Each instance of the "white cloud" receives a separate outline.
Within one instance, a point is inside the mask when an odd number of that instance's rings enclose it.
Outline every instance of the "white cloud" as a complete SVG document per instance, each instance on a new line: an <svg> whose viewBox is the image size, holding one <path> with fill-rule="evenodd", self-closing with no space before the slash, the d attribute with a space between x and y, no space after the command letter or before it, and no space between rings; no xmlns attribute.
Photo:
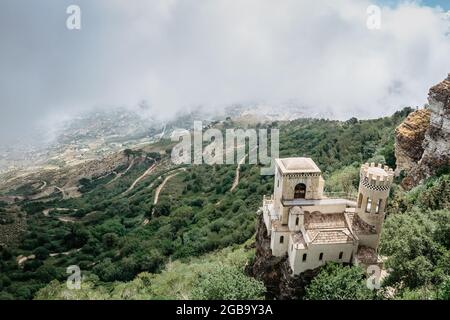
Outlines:
<svg viewBox="0 0 450 320"><path fill-rule="evenodd" d="M388 114L406 105L422 105L426 100L428 88L445 77L450 70L450 40L444 35L448 29L448 20L443 19L443 12L408 3L394 8L383 7L381 30L367 30L366 25L366 10L371 2L364 0L320 0L310 1L288 0L279 1L271 0L173 0L135 1L99 0L94 2L82 0L83 30L77 34L64 30L64 0L57 9L48 10L50 1L42 1L22 17L39 20L39 28L15 23L1 29L1 36L7 32L17 36L7 38L0 60L3 72L0 81L6 85L7 93L0 93L1 109L13 123L26 112L34 116L68 112L100 105L134 105L142 99L148 100L162 115L172 115L178 110L197 105L219 108L232 103L260 101L275 104L289 100L320 110L332 109L338 118L378 116ZM12 65L4 59L9 55L16 61ZM11 9L20 4L10 1ZM5 15L19 10L3 11Z"/></svg>

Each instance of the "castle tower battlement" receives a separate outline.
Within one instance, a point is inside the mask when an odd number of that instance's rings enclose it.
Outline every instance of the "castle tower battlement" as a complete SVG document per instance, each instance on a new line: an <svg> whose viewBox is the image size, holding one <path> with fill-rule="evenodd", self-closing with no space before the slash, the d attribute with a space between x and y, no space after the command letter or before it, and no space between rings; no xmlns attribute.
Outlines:
<svg viewBox="0 0 450 320"><path fill-rule="evenodd" d="M388 189L391 187L394 177L394 171L386 165L371 163L366 163L361 166L360 173L360 178L368 188L372 188L376 190L381 189ZM380 187L386 187L384 188L378 188Z"/></svg>
<svg viewBox="0 0 450 320"><path fill-rule="evenodd" d="M377 237L365 244L373 249L377 249L385 214L386 205L390 190L394 177L394 171L386 165L371 163L366 163L361 166L360 173L360 181L358 195L357 206L355 212L359 218L367 224L375 228Z"/></svg>

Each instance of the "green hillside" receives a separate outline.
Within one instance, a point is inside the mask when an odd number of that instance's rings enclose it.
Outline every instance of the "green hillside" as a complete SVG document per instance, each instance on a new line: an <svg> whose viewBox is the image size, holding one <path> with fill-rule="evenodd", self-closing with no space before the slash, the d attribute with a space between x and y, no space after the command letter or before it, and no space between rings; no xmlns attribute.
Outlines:
<svg viewBox="0 0 450 320"><path fill-rule="evenodd" d="M256 213L263 196L272 193L273 177L261 176L259 167L246 164L241 166L240 182L234 191L230 190L235 177L236 165L209 166L205 165L188 166L184 168L173 166L167 156L161 155L162 159L144 153L130 155L130 162L134 157L136 162L128 172L122 167L115 170L124 174L115 179L110 176L92 180L81 180L83 196L79 198L65 200L61 198L42 202L31 201L18 203L27 219L27 229L17 246L2 249L0 263L0 298L64 298L63 285L67 278L66 269L68 265L78 265L88 280L86 289L69 297L78 298L172 298L213 297L215 293L205 291L192 285L195 279L211 272L212 278L203 281L214 281L214 268L220 263L226 266L232 283L234 271L240 282L246 284L248 297L261 297L260 284L242 273L243 264L252 257L252 250L242 245L251 239L255 230ZM394 129L411 110L406 109L390 117L360 121L354 118L344 122L324 120L302 119L286 123L273 123L280 131L280 156L311 156L323 170L328 192L351 192L358 184L358 168L361 163L370 160L394 165ZM402 207L402 215L409 215L409 208L421 206L411 200L411 196L397 193L394 208ZM156 167L132 188L133 183L156 162ZM35 255L19 265L15 257ZM386 232L396 223L387 221ZM160 188L158 203L154 205L155 195ZM442 250L449 247L439 241ZM439 266L439 261L431 261L433 266ZM401 274L392 281L402 281ZM169 150L171 143L163 142ZM448 210L440 214L448 217ZM421 280L418 285L429 285ZM438 205L433 209L443 209ZM390 254L388 245L386 254Z"/></svg>

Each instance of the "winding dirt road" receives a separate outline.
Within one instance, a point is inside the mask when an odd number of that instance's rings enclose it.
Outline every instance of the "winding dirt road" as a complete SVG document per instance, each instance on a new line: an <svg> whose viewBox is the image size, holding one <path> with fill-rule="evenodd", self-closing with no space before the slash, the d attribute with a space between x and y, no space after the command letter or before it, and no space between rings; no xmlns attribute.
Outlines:
<svg viewBox="0 0 450 320"><path fill-rule="evenodd" d="M43 210L43 215L47 217L49 217L49 215L50 211L54 210L59 211L69 211L72 209L64 208L50 208ZM75 208L74 211L76 211Z"/></svg>
<svg viewBox="0 0 450 320"><path fill-rule="evenodd" d="M183 168L174 170L179 172L175 172L165 178L163 182L157 188L155 193L154 204L155 205L157 204L159 200L159 196L162 190L168 181L172 178L178 174L182 171L186 171L186 168Z"/></svg>
<svg viewBox="0 0 450 320"><path fill-rule="evenodd" d="M124 195L128 193L133 190L138 183L152 172L153 172L157 165L155 162L151 167L146 170L142 175L135 180L129 188L129 189L125 191L125 192L121 194Z"/></svg>
<svg viewBox="0 0 450 320"><path fill-rule="evenodd" d="M248 156L248 154L247 154L239 161L238 165L236 169L235 178L232 186L230 190L230 192L233 192L238 185L239 184L240 176L240 171L241 165L245 163L245 161ZM256 147L249 151L249 153L256 149L257 149L257 145Z"/></svg>
<svg viewBox="0 0 450 320"><path fill-rule="evenodd" d="M119 178L127 173L132 167L134 165L135 159L133 158L130 163L126 170L124 172L118 173L114 171L112 172L117 175L110 181L105 185L109 185L111 184Z"/></svg>

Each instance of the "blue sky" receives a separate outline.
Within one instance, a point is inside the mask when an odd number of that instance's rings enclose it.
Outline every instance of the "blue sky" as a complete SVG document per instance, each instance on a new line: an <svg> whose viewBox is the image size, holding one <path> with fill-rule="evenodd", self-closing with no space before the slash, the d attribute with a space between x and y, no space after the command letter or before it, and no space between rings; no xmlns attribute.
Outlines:
<svg viewBox="0 0 450 320"><path fill-rule="evenodd" d="M416 2L420 3L424 5L434 7L439 6L443 8L445 10L450 10L450 1L448 0L417 0ZM404 0L378 0L377 2L384 4L394 5L406 1Z"/></svg>

